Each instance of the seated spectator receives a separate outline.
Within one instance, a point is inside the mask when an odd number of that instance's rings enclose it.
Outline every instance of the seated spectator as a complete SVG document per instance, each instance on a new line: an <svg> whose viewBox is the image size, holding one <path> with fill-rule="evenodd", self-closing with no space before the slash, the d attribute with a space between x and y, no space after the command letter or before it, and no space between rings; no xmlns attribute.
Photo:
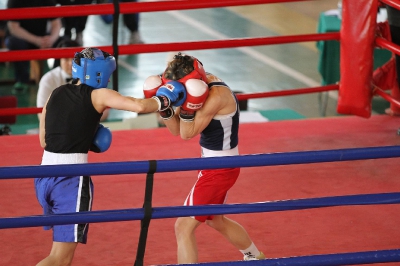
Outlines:
<svg viewBox="0 0 400 266"><path fill-rule="evenodd" d="M62 85L71 81L72 77L72 66L73 54L71 54L71 58L60 58L60 65L54 68L45 74L40 80L39 85L37 96L37 107L43 107L51 94L55 89ZM75 47L80 47L79 43L73 40L68 40L66 39L59 43L58 48ZM100 120L103 121L107 119L109 111L107 108ZM40 121L41 114L37 114Z"/></svg>
<svg viewBox="0 0 400 266"><path fill-rule="evenodd" d="M7 22L7 26L8 30L5 42L6 46L9 50L23 50L56 47L57 43L61 40L60 36L61 22L61 18L48 18L40 19L34 18L36 19L21 19L11 20ZM30 86L28 86L30 75L30 61L14 61L15 77L16 84L15 82L14 88L18 91L26 90ZM20 8L54 6L57 4L52 0L31 0L27 1L13 0L8 0L7 7L9 9L16 8ZM50 28L48 31L48 24Z"/></svg>

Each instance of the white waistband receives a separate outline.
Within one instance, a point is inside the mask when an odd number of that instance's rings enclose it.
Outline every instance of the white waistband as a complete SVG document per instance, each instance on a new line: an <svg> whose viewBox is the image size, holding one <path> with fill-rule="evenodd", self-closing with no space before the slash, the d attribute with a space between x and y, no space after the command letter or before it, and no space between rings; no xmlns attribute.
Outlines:
<svg viewBox="0 0 400 266"><path fill-rule="evenodd" d="M239 155L238 146L235 147L235 148L228 150L210 150L206 148L202 147L201 148L202 157L215 157L228 156L232 156Z"/></svg>
<svg viewBox="0 0 400 266"><path fill-rule="evenodd" d="M55 153L44 151L42 159L42 165L48 165L69 164L74 164L87 163L88 161L88 154L84 153L73 153L69 154Z"/></svg>

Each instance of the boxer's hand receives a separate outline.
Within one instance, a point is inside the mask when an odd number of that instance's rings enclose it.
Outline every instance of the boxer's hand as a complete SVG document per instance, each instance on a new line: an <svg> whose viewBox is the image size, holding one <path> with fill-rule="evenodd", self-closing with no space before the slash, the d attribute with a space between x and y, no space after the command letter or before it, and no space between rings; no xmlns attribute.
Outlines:
<svg viewBox="0 0 400 266"><path fill-rule="evenodd" d="M190 79L186 81L185 85L187 92L187 96L180 109L180 113L179 115L181 120L185 122L190 122L194 120L195 114L197 110L201 109L208 96L209 90L208 85L204 81L197 79Z"/></svg>
<svg viewBox="0 0 400 266"><path fill-rule="evenodd" d="M156 93L159 88L162 84L162 81L160 76L156 75L152 75L147 78L146 79L143 85L143 90L145 98L150 98L156 95Z"/></svg>
<svg viewBox="0 0 400 266"><path fill-rule="evenodd" d="M98 153L101 153L107 151L111 144L112 140L112 135L110 129L105 127L101 124L100 123L96 132L90 148L90 152L91 151Z"/></svg>
<svg viewBox="0 0 400 266"><path fill-rule="evenodd" d="M167 120L171 119L174 115L175 113L172 107L169 107L163 111L161 111L159 112L160 116L164 119L162 120Z"/></svg>
<svg viewBox="0 0 400 266"><path fill-rule="evenodd" d="M164 96L168 98L173 106L180 106L186 99L186 90L183 84L177 81L170 81L168 82L167 82L163 85L157 90L156 96Z"/></svg>

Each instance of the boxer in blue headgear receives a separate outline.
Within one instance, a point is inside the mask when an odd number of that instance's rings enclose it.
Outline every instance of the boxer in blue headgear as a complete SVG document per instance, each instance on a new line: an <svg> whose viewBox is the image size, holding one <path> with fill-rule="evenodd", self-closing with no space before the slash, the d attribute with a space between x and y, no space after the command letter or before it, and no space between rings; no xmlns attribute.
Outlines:
<svg viewBox="0 0 400 266"><path fill-rule="evenodd" d="M88 151L101 152L107 151L111 143L111 132L99 123L102 114L107 107L140 113L147 113L165 110L177 100L174 95L167 96L163 95L148 99L139 99L121 95L116 91L106 88L110 76L116 67L115 59L111 55L96 48L87 48L75 54L72 75L74 79L74 84L65 84L55 89L47 100L40 117L39 136L41 145L44 149L41 165L75 164L88 163ZM93 190L93 185L90 176L69 176L65 177L57 177L35 178L35 186L37 198L43 208L44 214L72 213L91 210ZM70 265L78 243L86 243L88 228L88 224L73 224L71 225L58 225L52 226L53 232L53 245L49 256L36 265Z"/></svg>
<svg viewBox="0 0 400 266"><path fill-rule="evenodd" d="M72 77L75 79L79 79L81 83L86 84L94 88L102 88L107 87L108 82L111 75L116 68L116 63L115 58L106 52L100 50L96 48L87 48L82 51L77 53L76 52L72 65Z"/></svg>

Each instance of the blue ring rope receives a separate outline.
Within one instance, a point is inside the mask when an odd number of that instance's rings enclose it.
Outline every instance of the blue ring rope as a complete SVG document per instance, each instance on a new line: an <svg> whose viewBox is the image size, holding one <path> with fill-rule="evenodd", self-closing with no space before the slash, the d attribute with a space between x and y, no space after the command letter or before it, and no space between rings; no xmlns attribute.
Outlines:
<svg viewBox="0 0 400 266"><path fill-rule="evenodd" d="M248 262L242 261L219 262L205 263L198 263L194 265L219 266L242 265L251 265L280 266L339 266L346 265L369 264L379 263L396 262L400 261L400 249L394 249L392 250L387 250L371 251L348 253L329 254L319 255L300 256L296 257L278 258L255 261ZM185 265L192 265L194 264L180 264L180 266ZM171 265L176 265L174 264L167 264L164 266Z"/></svg>
<svg viewBox="0 0 400 266"><path fill-rule="evenodd" d="M198 215L212 215L248 213L270 212L307 209L328 207L362 205L393 204L400 204L400 193L382 193L380 194L368 194L314 198L277 201L243 204L227 204L196 206L153 207L152 219L160 219L178 217L184 217ZM144 217L144 208L136 208L134 209L126 209L99 211L82 212L52 215L44 215L4 218L0 218L0 229L30 227L67 224L84 223L114 222L121 221L142 220Z"/></svg>
<svg viewBox="0 0 400 266"><path fill-rule="evenodd" d="M157 160L157 172L170 172L209 169L240 167L251 167L281 165L314 163L344 161L374 159L389 158L400 157L400 146L387 146L383 147L378 147L360 148L329 150L292 152L233 156L225 157ZM99 163L55 165L22 166L18 167L0 167L0 179L10 179L57 176L95 175L126 174L130 174L147 173L149 166L149 161L137 161L133 162L121 162Z"/></svg>
<svg viewBox="0 0 400 266"><path fill-rule="evenodd" d="M167 160L158 160L158 172L186 171L191 170L227 168L232 167L248 167L328 162L358 160L388 158L400 157L400 146L362 148L316 151L234 156L227 158L206 158ZM154 207L152 218L156 219L209 214L225 214L295 210L338 206L361 205L392 204L400 204L400 193L385 193L381 194L369 194L293 200L245 204L234 204L199 206ZM119 174L146 173L149 167L149 161L133 162L103 163L76 165L4 167L0 167L0 179L8 179L74 175L96 175ZM381 263L388 262L400 262L400 250L383 250L341 254L314 255L301 257L282 258L248 262L235 262L205 263L209 265L231 265L241 263L249 263L253 265L329 266ZM0 229L28 227L62 224L87 223L138 220L142 220L144 216L144 208L134 209L85 212L64 214L6 218L0 218Z"/></svg>

